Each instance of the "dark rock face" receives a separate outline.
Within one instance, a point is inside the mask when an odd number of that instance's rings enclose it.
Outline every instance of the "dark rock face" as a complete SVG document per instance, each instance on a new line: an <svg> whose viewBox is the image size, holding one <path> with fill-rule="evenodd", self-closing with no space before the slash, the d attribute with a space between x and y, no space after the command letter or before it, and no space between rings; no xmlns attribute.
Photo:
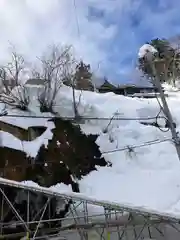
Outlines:
<svg viewBox="0 0 180 240"><path fill-rule="evenodd" d="M26 154L20 151L6 148L0 148L0 153L1 159L0 166L1 170L0 171L3 177L18 181L31 180L42 186L49 187L58 183L70 184L73 192L80 192L79 187L78 180L85 176L91 172L96 170L96 165L103 166L107 166L107 163L101 155L99 148L95 142L98 136L96 135L91 135L87 136L81 132L80 127L72 124L70 121L65 121L57 118L52 120L55 125L53 132L53 137L51 141L49 141L48 147L42 146L37 155L36 159L27 158ZM63 209L58 213L56 212L57 200L56 198L52 198L48 205L48 210L46 210L43 219L65 217L68 211L72 201L66 202ZM37 213L41 207L43 207L47 200L47 197L37 193L31 193L30 216L33 218ZM26 209L27 203L27 199L15 204L16 209L21 213L25 221L27 218ZM10 201L13 203L18 190L6 187L6 192ZM7 224L13 217L13 214L11 210L4 220ZM15 232L23 231L22 225L16 229L11 230ZM51 227L61 224L59 221L55 223L51 223ZM9 233L10 229L4 230L6 234ZM39 206L37 209L37 198L39 202ZM0 201L2 201L2 196L0 196Z"/></svg>
<svg viewBox="0 0 180 240"><path fill-rule="evenodd" d="M79 126L72 125L69 121L65 121L58 119L53 119L56 127L53 131L53 139L49 142L48 149L42 146L35 161L36 164L41 164L41 170L39 170L39 173L47 175L45 186L49 186L60 182L67 184L72 184L72 176L76 179L80 179L90 173L91 171L96 170L96 165L102 166L106 166L108 164L105 160L101 155L99 148L95 142L98 136L92 135L87 136L82 133Z"/></svg>
<svg viewBox="0 0 180 240"><path fill-rule="evenodd" d="M6 147L0 147L0 176L8 179L18 181L22 181L22 179L25 179L26 175L26 168L28 167L28 163L30 159L26 156L26 153L20 151L15 149L13 149Z"/></svg>

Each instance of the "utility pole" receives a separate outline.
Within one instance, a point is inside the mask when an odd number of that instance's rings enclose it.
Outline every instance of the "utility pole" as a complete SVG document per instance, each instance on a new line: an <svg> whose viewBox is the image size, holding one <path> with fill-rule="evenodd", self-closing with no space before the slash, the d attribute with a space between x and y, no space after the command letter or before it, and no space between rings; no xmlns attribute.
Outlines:
<svg viewBox="0 0 180 240"><path fill-rule="evenodd" d="M163 106L164 114L166 115L169 125L172 135L172 137L174 141L177 153L180 162L180 138L179 138L174 125L172 116L168 106L164 92L161 84L159 76L156 70L155 62L157 62L160 60L154 60L153 56L150 63L152 67L154 78L154 84L159 91L160 96Z"/></svg>

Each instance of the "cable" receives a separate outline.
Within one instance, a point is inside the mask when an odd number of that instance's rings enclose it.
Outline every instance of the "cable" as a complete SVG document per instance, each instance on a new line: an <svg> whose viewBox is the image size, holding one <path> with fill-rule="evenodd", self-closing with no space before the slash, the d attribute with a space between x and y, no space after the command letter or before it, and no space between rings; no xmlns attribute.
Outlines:
<svg viewBox="0 0 180 240"><path fill-rule="evenodd" d="M159 125L158 122L158 118L160 118L160 116L159 116L162 111L161 108L160 110L156 117L156 126L160 131L164 132L168 132L170 129L168 126L167 130L162 129ZM163 117L166 121L166 122L169 120L165 117Z"/></svg>
<svg viewBox="0 0 180 240"><path fill-rule="evenodd" d="M135 118L119 117L111 119L113 118L111 117L80 117L80 119L85 120L120 120L118 121L123 120L138 121L145 120L152 120L157 118L157 116L153 117L149 117L145 118L141 117L139 118ZM0 113L0 117L8 117L25 118L33 118L48 119L52 119L56 118L54 119L71 120L76 120L76 118L74 117L69 117L53 116L38 116L34 115L30 116L24 115L9 114L5 115L3 114L1 115ZM159 116L159 118L164 118L163 116Z"/></svg>
<svg viewBox="0 0 180 240"><path fill-rule="evenodd" d="M76 22L78 33L79 41L81 37L80 31L80 28L77 14L77 9L76 0L73 0L74 8L75 12L75 16Z"/></svg>
<svg viewBox="0 0 180 240"><path fill-rule="evenodd" d="M151 141L145 142L139 145L129 146L122 148L120 148L112 150L101 152L101 154L107 154L111 153L124 151L127 150L132 151L134 149L143 147L147 146L154 145L168 141L172 141L173 139L156 139ZM35 161L35 165L39 165L45 168L46 168L46 165L44 164L59 164L61 163L57 163L52 161L47 161L43 163L39 162L40 163L36 162ZM16 165L18 164L11 166L13 167L22 167L22 165ZM32 163L27 163L26 166L32 166ZM4 169L5 167L4 168L0 168L0 170Z"/></svg>
<svg viewBox="0 0 180 240"><path fill-rule="evenodd" d="M123 151L127 150L131 150L137 148L139 148L152 145L162 143L168 141L172 141L172 139L168 138L170 139L161 139L163 140L159 139L154 140L146 142L145 142L139 145L129 146L122 148L120 148L112 150L101 152L102 154L106 154L110 153Z"/></svg>
<svg viewBox="0 0 180 240"><path fill-rule="evenodd" d="M115 152L119 152L127 150L129 150L142 147L152 145L157 144L168 141L173 140L171 139L163 139L165 140L155 139L157 140L153 140L148 142L143 143L140 145L129 146L122 148L120 148L108 151L101 152L101 154L106 154ZM44 165L44 167L46 167L45 164L50 164L48 163L56 164L60 164L62 163L57 163L53 161L47 161L43 163L39 162L35 162L35 165ZM22 165L18 164L20 165L13 165L13 167L22 167ZM32 164L31 163L27 163L26 166L32 166ZM1 167L0 169L2 169Z"/></svg>
<svg viewBox="0 0 180 240"><path fill-rule="evenodd" d="M169 122L167 117L166 116L165 111L164 113L164 109L159 100L156 92L155 91L155 96L160 108L159 112L156 117L156 125L160 131L164 132L168 132L170 129L168 126L167 130L162 129L159 125L158 122L158 118L160 117L160 113L163 112L164 116L164 120L165 118L166 122Z"/></svg>

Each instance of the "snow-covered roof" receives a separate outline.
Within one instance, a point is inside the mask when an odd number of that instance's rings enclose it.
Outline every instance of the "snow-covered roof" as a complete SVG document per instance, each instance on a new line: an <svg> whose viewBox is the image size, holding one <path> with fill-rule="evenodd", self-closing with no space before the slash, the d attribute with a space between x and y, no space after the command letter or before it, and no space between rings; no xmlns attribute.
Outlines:
<svg viewBox="0 0 180 240"><path fill-rule="evenodd" d="M53 135L51 130L55 128L55 126L53 122L48 120L52 119L52 114L43 114L39 112L33 111L35 112L29 111L22 111L14 108L8 107L10 108L7 108L8 115L2 116L0 117L0 121L9 124L26 130L30 127L46 127L46 128L45 132L34 140L32 141L22 141L8 132L0 131L1 145L2 146L22 151L23 152L27 153L28 156L35 157L37 154L41 146L43 145L47 146L48 142L48 140L52 140ZM3 109L3 104L0 104L0 109ZM35 102L34 110L35 109L37 109L35 107L37 103Z"/></svg>
<svg viewBox="0 0 180 240"><path fill-rule="evenodd" d="M27 116L19 115L19 118L16 114L15 116L11 115L12 116L2 116L0 117L0 121L16 126L23 129L28 129L30 127L42 127L40 126L49 127L51 125L53 125L52 122L48 121L48 118L43 118L43 116L39 118L39 117L36 118L35 116L33 117L27 115ZM49 119L51 119L50 117Z"/></svg>
<svg viewBox="0 0 180 240"><path fill-rule="evenodd" d="M151 45L149 44L144 44L144 45L140 47L138 55L139 58L143 58L148 52L155 53L158 51Z"/></svg>
<svg viewBox="0 0 180 240"><path fill-rule="evenodd" d="M30 141L22 141L15 137L13 135L3 131L0 131L1 142L1 146L4 146L13 149L19 150L26 153L27 155L33 158L35 158L39 150L42 145L47 146L48 144L48 140L52 139L53 135L50 128L47 128L45 132L40 136L35 139L36 140Z"/></svg>

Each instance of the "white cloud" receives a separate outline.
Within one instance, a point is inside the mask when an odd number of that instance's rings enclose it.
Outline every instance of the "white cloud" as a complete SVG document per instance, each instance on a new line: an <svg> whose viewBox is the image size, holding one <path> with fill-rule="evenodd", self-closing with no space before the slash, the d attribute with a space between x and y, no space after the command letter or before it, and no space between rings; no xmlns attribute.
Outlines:
<svg viewBox="0 0 180 240"><path fill-rule="evenodd" d="M116 31L115 26L105 27L97 21L89 21L87 17L88 13L88 6L84 0L76 0L77 4L77 13L80 30L80 39L79 37L77 27L73 0L27 0L0 0L0 27L1 31L0 46L0 60L3 61L7 54L7 50L10 42L14 44L19 51L31 58L33 58L40 54L47 46L53 43L60 43L73 44L78 55L95 66L97 66L98 62L106 59L107 56L101 45L102 45L102 41L107 41L113 37Z"/></svg>
<svg viewBox="0 0 180 240"><path fill-rule="evenodd" d="M180 30L178 19L179 19L179 11L180 3L176 0L159 0L155 1L133 0L76 0L77 13L80 29L80 39L78 33L76 22L75 12L73 0L0 0L0 56L0 61L4 60L7 54L7 50L9 45L8 41L14 44L18 50L32 58L40 54L49 45L53 43L60 43L73 44L78 55L93 65L95 70L101 61L101 68L109 72L114 76L124 74L130 70L135 64L139 47L151 38L158 37L168 37L179 32ZM103 13L102 18L89 18L88 7L92 7ZM159 5L162 9L158 10ZM126 59L130 59L129 63Z"/></svg>

